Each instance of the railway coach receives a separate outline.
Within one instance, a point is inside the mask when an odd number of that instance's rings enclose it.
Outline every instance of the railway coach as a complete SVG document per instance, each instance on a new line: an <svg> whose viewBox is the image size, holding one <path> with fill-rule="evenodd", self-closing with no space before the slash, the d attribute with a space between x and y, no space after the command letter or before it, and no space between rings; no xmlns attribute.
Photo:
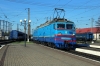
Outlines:
<svg viewBox="0 0 100 66"><path fill-rule="evenodd" d="M35 29L33 33L33 41L43 44L44 44L48 46L54 47L55 48L66 49L70 50L68 49L75 49L76 41L75 34L76 34L75 30L75 26L74 22L70 21L66 20L68 19L60 18L55 18L51 21L48 21L43 24L42 24Z"/></svg>
<svg viewBox="0 0 100 66"><path fill-rule="evenodd" d="M13 29L10 33L9 38L9 40L16 40L20 41L25 40L25 34L26 36L28 35L20 31L14 30Z"/></svg>

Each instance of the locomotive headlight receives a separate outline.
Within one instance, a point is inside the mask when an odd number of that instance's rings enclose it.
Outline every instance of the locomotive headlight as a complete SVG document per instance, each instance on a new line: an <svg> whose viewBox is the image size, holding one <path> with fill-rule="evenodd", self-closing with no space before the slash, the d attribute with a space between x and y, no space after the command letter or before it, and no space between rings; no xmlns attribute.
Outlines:
<svg viewBox="0 0 100 66"><path fill-rule="evenodd" d="M74 33L73 35L75 35Z"/></svg>
<svg viewBox="0 0 100 66"><path fill-rule="evenodd" d="M60 32L56 35L62 35L62 33Z"/></svg>

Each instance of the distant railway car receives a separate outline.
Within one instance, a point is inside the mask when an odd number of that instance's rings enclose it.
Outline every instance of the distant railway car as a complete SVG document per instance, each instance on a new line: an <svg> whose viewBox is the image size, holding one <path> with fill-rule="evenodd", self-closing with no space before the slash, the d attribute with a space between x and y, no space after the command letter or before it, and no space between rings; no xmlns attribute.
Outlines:
<svg viewBox="0 0 100 66"><path fill-rule="evenodd" d="M3 40L5 40L4 33L1 29L0 32L0 38L1 42Z"/></svg>
<svg viewBox="0 0 100 66"><path fill-rule="evenodd" d="M33 41L38 42L42 44L44 44L55 48L66 49L75 49L75 47L74 47L76 43L76 39L75 36L76 32L75 31L75 27L74 22L70 21L69 21L66 19L56 18L51 21L47 21L46 23L42 24L35 29L33 33Z"/></svg>
<svg viewBox="0 0 100 66"><path fill-rule="evenodd" d="M9 39L12 40L24 40L25 38L25 33L15 30L13 30L10 32Z"/></svg>
<svg viewBox="0 0 100 66"><path fill-rule="evenodd" d="M76 40L79 41L92 41L94 37L93 34L94 33L89 32L85 32L87 33L76 33Z"/></svg>
<svg viewBox="0 0 100 66"><path fill-rule="evenodd" d="M4 33L1 29L0 32L0 37L1 39L3 35L4 37Z"/></svg>

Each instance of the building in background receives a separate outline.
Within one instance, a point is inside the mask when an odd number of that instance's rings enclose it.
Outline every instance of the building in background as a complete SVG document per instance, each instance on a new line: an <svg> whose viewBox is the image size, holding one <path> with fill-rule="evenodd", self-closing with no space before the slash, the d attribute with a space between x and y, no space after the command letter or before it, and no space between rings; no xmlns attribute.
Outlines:
<svg viewBox="0 0 100 66"><path fill-rule="evenodd" d="M76 29L76 33L84 33L89 32L93 32L94 38L94 40L100 40L100 27L94 27L92 28L80 28Z"/></svg>

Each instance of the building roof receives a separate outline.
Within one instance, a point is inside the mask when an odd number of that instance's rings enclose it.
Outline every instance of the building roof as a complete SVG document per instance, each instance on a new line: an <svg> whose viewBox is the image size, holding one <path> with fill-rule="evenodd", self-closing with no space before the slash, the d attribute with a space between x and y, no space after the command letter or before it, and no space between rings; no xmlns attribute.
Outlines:
<svg viewBox="0 0 100 66"><path fill-rule="evenodd" d="M92 28L80 28L76 29L76 33L82 33L91 32L96 33L100 33L100 27L94 27Z"/></svg>

